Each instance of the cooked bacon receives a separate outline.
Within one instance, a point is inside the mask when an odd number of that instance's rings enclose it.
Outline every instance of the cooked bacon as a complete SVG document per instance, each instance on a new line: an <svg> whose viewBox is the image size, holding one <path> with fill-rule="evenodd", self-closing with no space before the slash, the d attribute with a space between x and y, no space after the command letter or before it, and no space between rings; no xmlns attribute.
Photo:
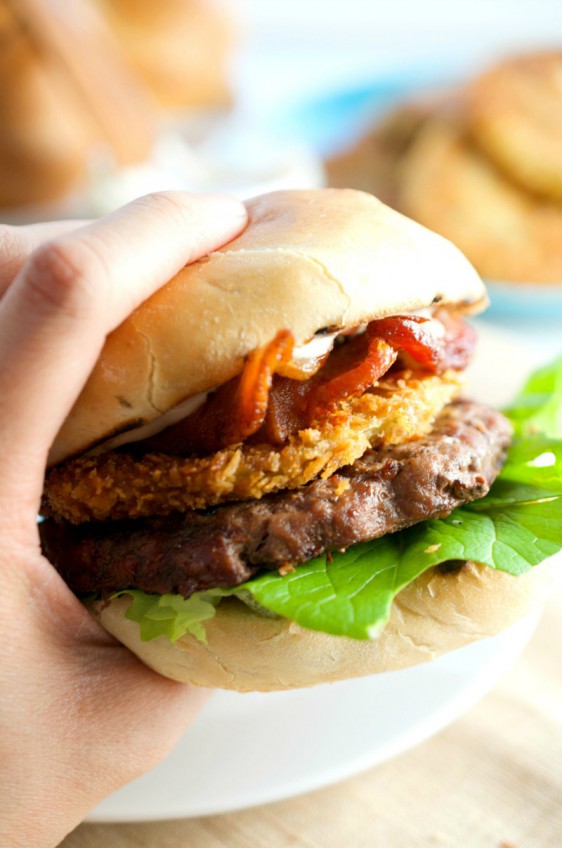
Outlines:
<svg viewBox="0 0 562 848"><path fill-rule="evenodd" d="M233 408L228 412L229 424L224 431L225 437L231 439L226 444L231 444L244 440L258 430L265 419L273 377L277 370L290 360L294 345L294 338L290 330L280 330L271 342L251 352L248 357L238 385Z"/></svg>
<svg viewBox="0 0 562 848"><path fill-rule="evenodd" d="M151 437L125 446L125 451L135 453L160 452L182 455L192 453L202 454L214 453L222 447L224 442L223 435L230 421L229 414L224 412L231 409L238 389L239 380L237 376L221 386L213 393L208 396L204 404L191 414Z"/></svg>
<svg viewBox="0 0 562 848"><path fill-rule="evenodd" d="M162 451L179 454L192 453L212 453L230 445L244 441L259 429L265 418L274 372L291 358L295 338L289 330L280 330L271 342L251 352L247 358L242 374L224 384L208 397L203 406L189 416L152 437L133 445L133 449L139 448L143 451Z"/></svg>
<svg viewBox="0 0 562 848"><path fill-rule="evenodd" d="M308 410L311 421L319 415L329 410L337 402L347 398L358 397L388 371L397 358L397 351L381 338L374 338L367 334L362 334L349 341L339 349L338 354L330 358L316 379L308 405Z"/></svg>
<svg viewBox="0 0 562 848"><path fill-rule="evenodd" d="M367 333L373 337L382 338L395 348L405 352L421 366L434 373L443 373L446 369L463 370L467 365L475 345L476 337L474 329L460 317L452 315L444 310L440 310L435 317L446 330L443 336L435 336L429 328L431 319L419 316L397 316L374 320L368 324Z"/></svg>
<svg viewBox="0 0 562 848"><path fill-rule="evenodd" d="M306 382L297 381L276 375L270 394L268 407L263 426L251 437L254 443L282 444L291 434L307 428L340 401L360 396L386 372L397 358L397 352L382 340L369 338L366 334L362 334L335 348L321 370Z"/></svg>
<svg viewBox="0 0 562 848"><path fill-rule="evenodd" d="M156 451L178 454L207 454L244 441L277 445L284 443L292 434L307 428L330 412L338 402L360 396L389 370L401 352L429 372L439 374L449 368L464 369L474 344L474 331L463 321L442 311L439 316L445 335L437 336L426 325L431 320L417 316L398 316L374 320L367 325L366 331L350 338L314 363L315 373L307 377L306 369L292 368L293 337L289 330L281 330L271 342L253 351L247 358L242 374L217 389L196 412L150 439L137 443L133 450Z"/></svg>
<svg viewBox="0 0 562 848"><path fill-rule="evenodd" d="M467 367L475 348L477 338L475 328L459 316L453 315L443 308L437 312L435 317L442 323L445 329L443 364L445 368L462 371Z"/></svg>
<svg viewBox="0 0 562 848"><path fill-rule="evenodd" d="M307 406L310 393L312 380L301 381L275 375L264 422L258 431L252 436L251 441L256 444L263 443L274 445L282 445L292 433L296 433L308 426Z"/></svg>
<svg viewBox="0 0 562 848"><path fill-rule="evenodd" d="M424 325L430 323L430 319L418 316L398 316L375 320L369 323L367 330L369 336L383 339L395 349L402 350L409 354L416 362L435 374L442 369L441 365L444 344L442 338L437 337Z"/></svg>

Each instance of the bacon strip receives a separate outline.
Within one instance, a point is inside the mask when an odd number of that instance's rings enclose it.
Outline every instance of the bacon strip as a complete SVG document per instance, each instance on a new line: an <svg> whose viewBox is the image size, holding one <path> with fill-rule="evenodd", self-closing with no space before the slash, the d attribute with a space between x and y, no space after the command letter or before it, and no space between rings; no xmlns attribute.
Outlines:
<svg viewBox="0 0 562 848"><path fill-rule="evenodd" d="M235 431L237 437L232 439L227 445L243 440L258 430L265 418L274 374L291 359L295 339L289 330L280 330L271 342L251 352L248 357L240 379L234 402L234 408L229 411L230 426L225 429L226 438Z"/></svg>
<svg viewBox="0 0 562 848"><path fill-rule="evenodd" d="M297 381L279 376L275 377L270 395L267 412L263 425L251 439L256 443L282 444L291 434L309 427L317 419L327 414L339 400L359 396L386 372L397 358L397 353L382 340L369 338L364 333L333 350L323 368L314 376L305 382Z"/></svg>
<svg viewBox="0 0 562 848"><path fill-rule="evenodd" d="M289 330L281 330L271 342L253 351L247 358L242 374L217 389L196 412L150 439L137 443L139 449L181 454L192 453L212 453L230 445L249 440L256 443L283 444L291 434L308 427L316 420L329 413L339 401L360 396L389 370L401 352L408 355L423 368L433 373L441 373L448 368L461 369L465 366L474 344L474 332L463 320L444 313L438 317L445 328L444 336L437 336L424 326L430 319L414 316L395 316L370 322L365 333L354 336L341 345L335 347L319 370L306 380L303 373L293 375L291 362L295 340Z"/></svg>
<svg viewBox="0 0 562 848"><path fill-rule="evenodd" d="M461 317L450 314L447 310L441 309L435 316L445 327L443 362L444 368L463 371L467 366L475 349L477 337L474 327L465 321Z"/></svg>
<svg viewBox="0 0 562 848"><path fill-rule="evenodd" d="M175 454L198 453L214 453L222 448L245 440L259 429L265 419L273 376L278 369L291 359L295 339L289 330L280 330L271 342L251 352L247 358L242 374L222 385L208 397L203 406L187 417L152 437L132 446L134 451L137 447L143 451L162 451Z"/></svg>
<svg viewBox="0 0 562 848"><path fill-rule="evenodd" d="M373 338L366 334L357 337L348 342L337 352L341 355L332 357L319 374L312 389L308 409L310 420L327 411L340 400L359 396L389 370L397 358L397 351L381 338Z"/></svg>
<svg viewBox="0 0 562 848"><path fill-rule="evenodd" d="M417 316L400 316L380 319L370 322L367 328L367 332L369 336L383 339L395 349L402 350L409 354L412 358L426 369L436 373L440 370L443 350L443 339L435 336L423 325L429 323L429 319Z"/></svg>
<svg viewBox="0 0 562 848"><path fill-rule="evenodd" d="M442 373L448 369L463 370L467 365L475 345L476 337L474 329L461 318L450 314L444 310L440 310L436 317L445 328L444 336L436 336L424 325L430 323L431 319L418 316L399 316L380 319L370 322L366 330L370 336L382 338L395 348L403 351L411 356L421 366L434 373Z"/></svg>

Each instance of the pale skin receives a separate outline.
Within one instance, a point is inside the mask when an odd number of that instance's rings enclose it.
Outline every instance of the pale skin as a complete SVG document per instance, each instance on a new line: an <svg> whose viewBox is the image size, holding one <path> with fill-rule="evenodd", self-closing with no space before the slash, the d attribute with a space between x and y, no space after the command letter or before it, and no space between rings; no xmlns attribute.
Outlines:
<svg viewBox="0 0 562 848"><path fill-rule="evenodd" d="M77 221L0 230L0 567L2 574L0 602L0 848L45 848L57 845L101 799L161 761L195 717L206 696L201 690L167 680L152 672L99 627L40 552L36 522L48 449L93 367L107 334L181 267L232 239L247 223L243 205L222 196L196 196L175 192L145 197L104 218L77 228Z"/></svg>

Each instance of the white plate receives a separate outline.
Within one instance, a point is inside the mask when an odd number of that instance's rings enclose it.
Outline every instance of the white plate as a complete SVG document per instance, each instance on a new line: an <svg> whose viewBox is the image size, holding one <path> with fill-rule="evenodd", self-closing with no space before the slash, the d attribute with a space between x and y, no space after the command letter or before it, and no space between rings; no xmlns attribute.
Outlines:
<svg viewBox="0 0 562 848"><path fill-rule="evenodd" d="M521 651L533 631L537 618L533 615L498 636L451 653L430 664L367 678L290 692L261 694L215 693L208 706L164 763L105 800L87 819L93 822L118 822L166 819L222 813L283 799L331 784L378 764L424 740L454 720L485 693Z"/></svg>
<svg viewBox="0 0 562 848"><path fill-rule="evenodd" d="M499 636L461 649L432 663L398 672L301 691L263 694L216 693L207 708L167 760L156 769L107 798L90 816L89 821L108 822L151 820L221 813L286 798L341 780L400 753L440 730L479 699L518 655L532 632L534 620L529 618ZM479 329L478 355L469 372L469 393L497 406L507 404L528 373L545 359L545 353L509 332L481 322Z"/></svg>

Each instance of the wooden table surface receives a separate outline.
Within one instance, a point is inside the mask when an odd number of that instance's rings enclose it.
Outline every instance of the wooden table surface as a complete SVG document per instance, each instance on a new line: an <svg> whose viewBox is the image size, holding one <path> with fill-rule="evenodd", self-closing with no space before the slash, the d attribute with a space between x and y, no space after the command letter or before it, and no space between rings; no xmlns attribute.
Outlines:
<svg viewBox="0 0 562 848"><path fill-rule="evenodd" d="M255 848L340 848L347 845L356 848L448 848L562 848L562 592L558 592L547 608L532 641L518 661L488 696L450 727L427 742L385 764L343 783L294 799L235 813L187 820L117 825L82 825L65 839L60 848Z"/></svg>

